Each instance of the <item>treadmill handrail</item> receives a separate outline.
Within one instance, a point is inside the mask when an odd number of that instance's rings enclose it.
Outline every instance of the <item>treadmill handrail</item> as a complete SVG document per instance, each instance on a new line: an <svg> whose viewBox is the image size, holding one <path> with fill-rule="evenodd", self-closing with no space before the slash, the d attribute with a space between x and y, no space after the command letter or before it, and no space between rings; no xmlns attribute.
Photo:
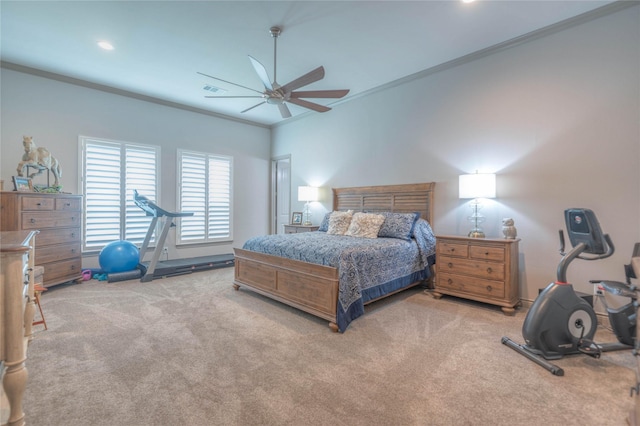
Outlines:
<svg viewBox="0 0 640 426"><path fill-rule="evenodd" d="M170 212L163 209L153 202L146 197L138 194L137 190L134 190L134 203L143 210L144 210L147 216L160 217L164 216L173 217L183 217L192 216L195 214L192 212Z"/></svg>

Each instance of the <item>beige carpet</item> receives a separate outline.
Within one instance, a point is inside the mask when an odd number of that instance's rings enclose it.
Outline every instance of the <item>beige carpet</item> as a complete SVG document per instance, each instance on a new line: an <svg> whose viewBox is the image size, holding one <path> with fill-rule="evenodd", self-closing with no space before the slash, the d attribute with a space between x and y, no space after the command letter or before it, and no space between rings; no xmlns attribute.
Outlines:
<svg viewBox="0 0 640 426"><path fill-rule="evenodd" d="M50 330L38 331L29 351L28 367L30 375L25 401L28 425L482 425L623 425L633 404L628 391L635 381L631 352L608 353L598 360L576 355L556 362L565 369L565 377L556 377L500 343L503 334L521 341L520 329L525 315L521 310L513 317L504 316L498 308L447 297L437 301L416 287L368 307L366 315L354 321L344 334L331 333L326 322L245 290L232 290L232 268L141 283L136 280L111 284L94 280L50 289L41 299ZM614 339L609 332L597 332L602 341Z"/></svg>

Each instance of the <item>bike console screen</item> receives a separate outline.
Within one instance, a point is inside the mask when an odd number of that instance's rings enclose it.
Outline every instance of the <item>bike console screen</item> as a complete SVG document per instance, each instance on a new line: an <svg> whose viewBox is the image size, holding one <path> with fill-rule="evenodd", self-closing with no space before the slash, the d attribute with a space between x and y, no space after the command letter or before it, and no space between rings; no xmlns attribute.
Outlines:
<svg viewBox="0 0 640 426"><path fill-rule="evenodd" d="M584 253L589 253L598 255L606 253L606 246L604 242L604 237L598 221L593 211L589 209L577 208L565 210L565 219L570 241L573 247L580 243L584 243L587 247Z"/></svg>

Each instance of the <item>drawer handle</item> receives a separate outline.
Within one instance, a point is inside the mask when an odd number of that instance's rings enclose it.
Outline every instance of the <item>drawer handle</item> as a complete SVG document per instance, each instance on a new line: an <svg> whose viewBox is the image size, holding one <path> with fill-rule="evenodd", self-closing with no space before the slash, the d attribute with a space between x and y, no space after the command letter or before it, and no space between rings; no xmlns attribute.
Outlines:
<svg viewBox="0 0 640 426"><path fill-rule="evenodd" d="M76 266L75 265L71 265L70 269L73 270L77 269L76 268Z"/></svg>
<svg viewBox="0 0 640 426"><path fill-rule="evenodd" d="M43 204L39 202L35 205L40 206Z"/></svg>
<svg viewBox="0 0 640 426"><path fill-rule="evenodd" d="M71 235L71 237L75 237L75 232L72 232Z"/></svg>
<svg viewBox="0 0 640 426"><path fill-rule="evenodd" d="M492 273L492 268L490 267L487 268L487 273Z"/></svg>
<svg viewBox="0 0 640 426"><path fill-rule="evenodd" d="M75 249L71 249L71 253L75 253L77 251Z"/></svg>
<svg viewBox="0 0 640 426"><path fill-rule="evenodd" d="M452 247L450 250L451 253L454 253L455 251L454 247L453 249Z"/></svg>
<svg viewBox="0 0 640 426"><path fill-rule="evenodd" d="M450 262L446 265L450 268L454 267L452 266L454 265Z"/></svg>
<svg viewBox="0 0 640 426"><path fill-rule="evenodd" d="M69 207L70 205L70 203L65 203L65 206Z"/></svg>
<svg viewBox="0 0 640 426"><path fill-rule="evenodd" d="M452 283L453 285L453 280L449 278L447 281L447 283L451 285Z"/></svg>
<svg viewBox="0 0 640 426"><path fill-rule="evenodd" d="M31 223L35 223L36 222L35 218L31 218L30 221Z"/></svg>
<svg viewBox="0 0 640 426"><path fill-rule="evenodd" d="M486 288L488 292L491 292L492 290L492 286L488 285L487 284Z"/></svg>

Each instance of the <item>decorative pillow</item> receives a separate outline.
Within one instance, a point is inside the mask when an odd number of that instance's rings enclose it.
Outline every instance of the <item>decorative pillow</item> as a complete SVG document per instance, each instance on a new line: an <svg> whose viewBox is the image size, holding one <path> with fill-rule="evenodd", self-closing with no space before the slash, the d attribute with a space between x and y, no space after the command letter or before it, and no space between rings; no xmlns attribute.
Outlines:
<svg viewBox="0 0 640 426"><path fill-rule="evenodd" d="M329 218L329 223L328 227L327 234L344 235L348 229L354 212L350 210L345 212L339 211L332 212Z"/></svg>
<svg viewBox="0 0 640 426"><path fill-rule="evenodd" d="M377 238L380 229L385 219L385 215L358 212L353 215L351 222L345 235L366 238Z"/></svg>
<svg viewBox="0 0 640 426"><path fill-rule="evenodd" d="M332 213L333 212L327 212L324 217L319 227L318 231L322 232L326 232L328 231L329 223L329 219Z"/></svg>
<svg viewBox="0 0 640 426"><path fill-rule="evenodd" d="M397 238L409 241L411 239L414 227L416 222L420 216L420 212L410 213L400 213L385 212L379 213L385 217L385 219L378 233L379 237Z"/></svg>

